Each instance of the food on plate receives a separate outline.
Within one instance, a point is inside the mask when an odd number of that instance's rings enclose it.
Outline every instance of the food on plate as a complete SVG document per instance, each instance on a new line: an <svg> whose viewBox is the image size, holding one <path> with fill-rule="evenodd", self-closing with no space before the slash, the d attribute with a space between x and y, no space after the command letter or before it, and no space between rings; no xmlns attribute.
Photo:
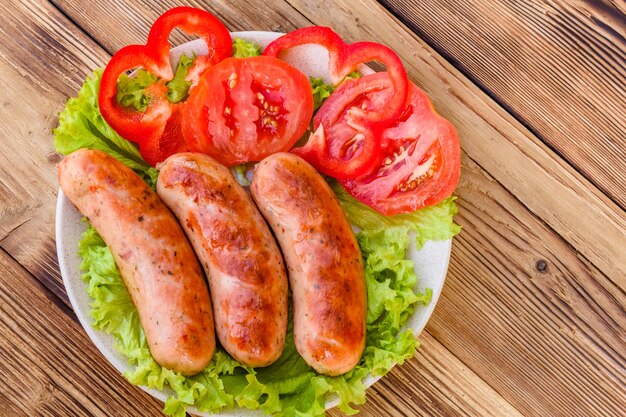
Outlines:
<svg viewBox="0 0 626 417"><path fill-rule="evenodd" d="M216 17L206 11L189 7L177 7L166 12L157 19L151 28L146 45L129 45L119 50L111 59L103 72L99 98L99 107L103 117L115 131L125 138L138 144L143 157L149 164L153 165L174 153L187 149L180 128L181 119L184 102L172 103L168 98L168 84L174 77L170 61L169 35L176 27L188 33L197 35L205 41L208 47L209 55L196 57L185 78L195 85L198 78L206 69L232 54L231 38L227 29ZM135 69L140 66L158 78L142 91L147 96L146 107L142 112L131 106L124 106L118 103L118 80L126 71Z"/></svg>
<svg viewBox="0 0 626 417"><path fill-rule="evenodd" d="M206 153L225 165L230 166L251 161L258 161L275 152L288 151L307 130L313 111L313 99L307 77L294 67L276 58L258 56L240 59L228 58L206 71L190 94L183 112L182 127L185 140L190 150Z"/></svg>
<svg viewBox="0 0 626 417"><path fill-rule="evenodd" d="M157 193L180 221L204 268L209 282L217 333L221 345L240 363L247 366L266 366L276 361L282 353L287 329L288 307L287 279L281 255L277 245L263 218L247 193L237 182L228 169L207 155L195 153L181 153L171 156L158 166L160 170L157 186Z"/></svg>
<svg viewBox="0 0 626 417"><path fill-rule="evenodd" d="M294 337L297 350L307 363L320 373L328 375L341 375L354 368L361 357L365 344L367 305L365 280L361 255L352 230L335 196L327 183L314 168L298 156L288 153L276 153L261 161L255 168L250 189L251 195L276 235L287 264L293 302Z"/></svg>
<svg viewBox="0 0 626 417"><path fill-rule="evenodd" d="M155 389L166 397L164 413L177 417L185 417L186 411L219 412L240 406L274 415L323 416L329 398L338 397L338 407L347 414L357 412L350 405L364 403L368 378L380 376L413 355L417 342L408 323L418 306L430 303L430 289L418 290L413 261L406 258L409 245L420 248L429 240L448 240L461 230L452 220L458 210L451 195L460 171L458 140L450 125L436 114L424 94L408 81L402 62L390 48L371 42L345 43L329 28L302 28L277 39L262 51L267 34L246 33L232 40L224 27L210 13L190 8L175 8L156 20L145 45L123 48L105 70L98 69L86 80L77 97L69 99L54 132L55 150L66 155L88 148L102 150L138 174L149 187L156 187L160 167L159 190L183 221L209 274L220 277L215 306L220 338L229 317L252 319L244 290L254 288L257 299L276 298L278 319L261 311L251 341L269 328L270 349L259 354L261 366L274 360L272 350L283 351L271 365L260 367L246 355L250 350L228 341L217 345L212 360L195 376L151 353L153 342L163 328L141 322L168 312L171 294L149 298L154 311L146 311L143 298L135 309L136 290L127 291L128 260L120 259L118 247L145 236L146 218L133 225L133 210L112 209L101 215L117 233L112 237L100 219L89 224L79 243L82 277L88 285L92 326L111 335L117 349L127 360L124 376L133 384ZM213 273L224 259L214 248L242 240L246 230L265 240L269 231L249 201L243 204L241 190L209 156L177 155L159 166L168 156L194 148L229 166L243 185L257 161L269 156L275 168L259 166L255 175L257 188L274 186L278 199L263 193L265 207L279 207L282 198L285 230L276 228L295 281L291 311L279 284L230 286L225 273ZM280 51L309 43L321 44L329 48L329 66L310 79L279 59L300 66ZM169 190L164 187L170 164L190 173L212 172L208 196L230 195L236 204L190 202L184 197L200 189L172 179ZM200 36L208 45L209 57L192 54L199 43L187 45L174 68L170 67L168 36L175 26ZM290 151L305 158L328 177L322 178L310 167L296 174L303 188L273 184L277 163L299 159L278 151ZM274 272L284 268L275 246L265 252L254 245L231 245L232 259L222 264L248 267L243 258L255 261L277 258ZM131 190L117 193L120 183L97 189L80 204L94 208L100 195L128 196L141 188L132 177ZM347 286L319 285L307 294L305 283L319 271L328 271ZM149 255L139 258L145 272L159 239L147 238L138 247ZM387 68L386 73L370 75L357 64L380 60ZM216 229L188 223L191 214L205 220L215 219ZM236 219L237 236L225 235L226 219ZM310 49L302 69L317 60L315 49ZM194 277L201 273L190 248L189 255ZM343 217L360 230L355 241ZM328 256L334 245L346 252L338 257ZM196 303L190 300L177 308L187 313ZM207 211L209 207L226 210L223 218ZM299 240L292 238L298 224L305 226ZM175 298L189 293L178 286L172 293ZM333 271L333 263L347 263L346 270ZM236 310L237 314L220 308L224 300ZM329 183L343 210L339 209L325 182ZM307 337L319 331L318 344ZM167 249L155 262L172 255ZM112 244L109 248L93 226ZM313 200L293 200L292 194ZM327 69L333 84L325 83ZM237 255L251 250L251 258ZM163 230L150 229L151 237Z"/></svg>
<svg viewBox="0 0 626 417"><path fill-rule="evenodd" d="M409 88L409 96L405 110L397 122L382 131L380 157L369 173L358 178L344 179L339 181L348 192L361 201L383 214L390 215L413 212L424 207L436 204L452 194L457 185L460 175L460 146L454 126L447 120L437 114L425 93L411 82ZM364 102L373 107L383 107L392 91L389 79L385 73L376 73L365 77L381 79L380 83L387 82L387 88L365 95ZM333 94L316 116L322 119L329 117L326 112L332 102L339 96Z"/></svg>
<svg viewBox="0 0 626 417"><path fill-rule="evenodd" d="M267 56L279 57L282 51L305 44L318 44L327 48L329 53L329 70L332 83L339 86L331 96L335 100L324 103L313 121L314 134L304 146L291 150L312 164L316 169L325 174L338 179L357 178L365 173L379 159L380 137L381 130L393 124L400 116L405 106L409 81L404 67L400 59L389 47L373 42L361 42L346 44L334 31L326 27L308 27L293 31L280 37L268 45L263 54ZM385 64L392 87L393 94L389 94L383 106L372 107L362 98L367 94L388 87L378 79L365 76L357 79L345 80L346 76L357 69L357 65L366 63L370 61L379 61ZM320 112L328 117L319 117Z"/></svg>
<svg viewBox="0 0 626 417"><path fill-rule="evenodd" d="M314 43L328 47L330 72L334 84L341 83L320 108L313 119L314 132L303 147L293 148L292 152L302 157L322 172L337 179L350 194L381 213L388 215L410 213L423 207L435 205L452 194L460 177L460 149L457 134L451 123L437 114L425 93L408 80L398 57L384 46L366 42L347 45L329 28L312 27L296 30L275 40L264 51L264 55L279 56L281 51L303 44ZM376 59L386 64L388 71L365 75L357 79L344 80L345 74L357 64Z"/></svg>
<svg viewBox="0 0 626 417"><path fill-rule="evenodd" d="M214 354L215 346L213 317L208 290L199 265L192 248L175 219L156 194L137 174L116 159L101 151L80 149L67 156L58 166L59 182L64 193L97 230L110 249L139 315L152 356L161 365L186 375L191 375L201 371L208 365Z"/></svg>

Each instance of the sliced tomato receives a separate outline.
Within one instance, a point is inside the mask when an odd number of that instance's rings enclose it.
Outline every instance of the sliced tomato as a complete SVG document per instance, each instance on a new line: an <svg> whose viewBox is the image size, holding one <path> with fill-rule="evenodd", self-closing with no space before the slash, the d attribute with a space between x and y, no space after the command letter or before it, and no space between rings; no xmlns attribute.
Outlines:
<svg viewBox="0 0 626 417"><path fill-rule="evenodd" d="M346 190L356 198L385 215L390 215L410 212L436 204L452 194L458 183L460 175L460 149L458 137L452 124L435 112L429 99L423 91L411 83L409 89L409 97L404 112L396 124L385 129L381 135L381 149L376 163L370 173L358 179L349 179L340 181ZM365 103L373 105L382 105L389 92L384 90L370 95Z"/></svg>
<svg viewBox="0 0 626 417"><path fill-rule="evenodd" d="M172 153L186 149L181 132L175 128L179 126L180 104L172 104L167 99L167 88L164 84L174 77L169 56L170 47L168 38L172 30L177 27L190 34L195 34L204 39L208 47L208 55L196 58L188 74L188 80L193 81L208 67L231 55L232 49L230 34L224 25L214 16L206 11L189 7L178 7L170 10L159 17L152 26L146 45L129 45L119 50L112 58L103 73L99 95L99 107L103 117L121 136L138 144L143 157L152 165L164 159ZM141 67L159 77L158 82L147 88L146 92L150 99L148 107L144 113L117 103L117 82L122 73Z"/></svg>
<svg viewBox="0 0 626 417"><path fill-rule="evenodd" d="M227 166L253 161L258 161L273 153L289 150L306 131L313 112L313 99L307 77L295 68L282 61L271 57L259 56L247 58L228 58L205 72L187 100L182 120L182 127L184 138L191 150L208 154Z"/></svg>

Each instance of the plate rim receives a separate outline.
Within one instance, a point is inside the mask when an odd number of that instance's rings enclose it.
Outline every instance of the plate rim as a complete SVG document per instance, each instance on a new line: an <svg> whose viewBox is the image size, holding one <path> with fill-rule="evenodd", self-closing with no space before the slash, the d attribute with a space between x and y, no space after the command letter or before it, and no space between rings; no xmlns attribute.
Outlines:
<svg viewBox="0 0 626 417"><path fill-rule="evenodd" d="M55 214L55 233L56 249L60 273L67 295L73 310L78 319L81 326L99 352L122 376L129 366L127 361L122 361L113 354L109 353L109 348L102 344L100 338L102 334L109 338L113 336L92 326L90 311L84 312L79 306L78 297L70 280L66 255L71 251L78 252L77 242L67 242L62 235L63 223L67 219L66 206L74 207L59 186ZM441 264L443 275L436 288L432 288L432 296L428 305L422 306L425 310L420 321L412 328L416 339L421 333L430 319L437 304L446 280L451 256L452 238L444 241L432 241L426 242L425 247L432 242L438 242L446 252L445 260ZM220 416L265 415L262 411L241 408L236 406L232 409L224 410L215 414L202 413L192 406L187 409L188 413L200 416ZM260 38L276 38L285 33L266 31L237 31L231 33L231 38L240 37L249 39L258 43ZM133 384L164 403L168 397L168 392ZM190 48L190 44L201 44L201 40L197 39L182 44L170 50L170 54L175 55L183 50ZM383 376L367 375L363 380L366 389L370 387ZM338 405L339 399L335 394L326 398L326 410ZM414 236L411 236L410 241L411 250L416 250ZM367 72L372 71L363 65L358 68ZM69 243L75 244L75 248L71 249L67 247Z"/></svg>

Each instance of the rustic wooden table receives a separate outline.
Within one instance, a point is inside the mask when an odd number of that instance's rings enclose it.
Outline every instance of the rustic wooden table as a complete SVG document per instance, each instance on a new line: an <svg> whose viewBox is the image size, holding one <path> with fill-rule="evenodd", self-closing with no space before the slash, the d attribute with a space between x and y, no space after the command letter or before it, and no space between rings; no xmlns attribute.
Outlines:
<svg viewBox="0 0 626 417"><path fill-rule="evenodd" d="M433 415L516 416L623 416L626 405L626 5L618 0L435 1L431 0L245 1L191 1L217 14L231 30L287 31L312 24L333 26L347 40L375 40L389 45L401 54L412 79L429 93L438 111L457 126L463 149L458 221L465 229L454 241L451 264L443 294L421 340L423 345L411 361L397 368L370 389L368 402L359 409L367 416ZM112 53L128 43L142 43L153 20L164 10L181 2L172 0L115 2L76 0L3 0L0 5L0 146L0 415L114 416L159 416L163 404L126 382L100 355L76 320L62 284L55 251L54 222L57 181L51 132L67 97L73 96L90 70L105 65Z"/></svg>

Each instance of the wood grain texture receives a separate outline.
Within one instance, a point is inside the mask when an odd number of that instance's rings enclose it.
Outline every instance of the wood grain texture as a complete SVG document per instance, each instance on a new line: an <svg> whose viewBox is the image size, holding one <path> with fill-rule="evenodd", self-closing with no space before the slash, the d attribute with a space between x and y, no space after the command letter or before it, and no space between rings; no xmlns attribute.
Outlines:
<svg viewBox="0 0 626 417"><path fill-rule="evenodd" d="M224 1L207 1L189 0L182 2L174 0L157 0L149 2L133 1L123 3L96 2L88 0L51 0L54 4L70 16L78 25L89 33L104 48L112 54L127 44L138 43L145 43L150 26L159 15L173 7L184 5L203 8L216 16L232 31L256 30L285 32L298 27L310 25L310 21L296 11L285 1L260 2ZM169 39L174 46L189 38L176 29Z"/></svg>
<svg viewBox="0 0 626 417"><path fill-rule="evenodd" d="M623 393L626 388L626 330L626 297L624 292L586 260L579 258L577 252L564 240L517 202L511 194L492 184L493 178L468 158L463 159L464 170L459 190L461 211L458 220L465 230L454 241L453 257L444 291L427 329L432 335L507 399L525 416L574 415L618 416L626 403Z"/></svg>
<svg viewBox="0 0 626 417"><path fill-rule="evenodd" d="M576 415L615 416L624 408L626 335L624 319L626 266L623 261L626 230L624 212L453 67L372 0L315 3L252 0L244 3L219 1L202 3L224 20L230 29L288 30L313 23L330 25L348 39L380 40L400 52L411 75L430 94L438 110L457 125L464 149L462 182L458 191L464 230L455 242L448 281L417 356L371 388L368 403L361 407L365 416L433 415L440 416L467 415ZM91 3L84 0L56 2L70 18L88 31L93 41L69 24L62 14L42 2L11 7L6 11L14 22L24 18L27 29L44 39L51 37L67 56L78 58L54 62L72 74L70 81L51 80L32 87L16 106L37 105L30 117L40 118L65 101L59 91L67 88L72 96L90 69L107 61L107 54L98 44L112 52L127 43L143 42L151 20L176 2ZM14 159L1 159L0 211L19 214L4 231L2 246L37 275L49 267L54 269L43 282L60 284L52 244L37 245L33 233L52 239L52 205L47 216L31 216L37 205L50 204L36 195L55 192L54 166L24 150L22 144L31 140L25 130L31 123L26 109L17 109L19 118L6 119L13 131L2 140L26 167L19 175L11 171ZM36 81L20 81L18 75L27 72L30 62L19 57L20 49L1 49L0 70L21 87L27 87ZM91 393L95 404L116 403L117 388ZM45 53L38 45L0 28L4 41L16 39L39 54ZM68 376L67 387L80 391L85 383L80 377ZM15 262L0 263L10 274L24 275ZM11 395L1 394L7 410L23 410L22 404L5 400ZM29 181L39 182L38 194L28 189ZM12 303L8 315L24 314ZM38 134L35 140L40 146L51 146ZM21 208L22 199L33 203ZM27 217L34 219L16 228ZM9 93L2 99L16 100ZM68 414L61 407L56 415ZM329 415L342 415L334 409ZM58 89L43 88L55 84Z"/></svg>
<svg viewBox="0 0 626 417"><path fill-rule="evenodd" d="M117 371L107 363L88 338L78 323L44 296L45 288L5 252L0 248L0 270L5 271L0 278L0 371L0 416L129 416L161 416L162 404L147 394L126 382Z"/></svg>
<svg viewBox="0 0 626 417"><path fill-rule="evenodd" d="M51 131L57 124L57 115L68 97L75 94L85 77L92 69L105 63L109 57L47 2L17 1L0 2L0 12L4 18L0 29L0 104L3 108L0 112L0 139L3 149L0 155L0 245L60 297L66 297L60 281L54 245L54 216L57 188L55 165L61 158L54 153Z"/></svg>
<svg viewBox="0 0 626 417"><path fill-rule="evenodd" d="M380 1L417 33L505 107L592 182L626 210L626 16L624 2L602 2L595 0L572 0L491 1L471 0L467 2L428 0L422 1L402 0Z"/></svg>
<svg viewBox="0 0 626 417"><path fill-rule="evenodd" d="M424 331L420 336L421 345L413 359L395 368L386 376L368 390L368 402L360 408L364 416L424 416L504 416L515 417L524 415L503 399L501 395L488 385L466 365L461 362L428 332ZM343 414L334 410L329 415L339 416ZM456 386L463 387L463 392L459 392Z"/></svg>

